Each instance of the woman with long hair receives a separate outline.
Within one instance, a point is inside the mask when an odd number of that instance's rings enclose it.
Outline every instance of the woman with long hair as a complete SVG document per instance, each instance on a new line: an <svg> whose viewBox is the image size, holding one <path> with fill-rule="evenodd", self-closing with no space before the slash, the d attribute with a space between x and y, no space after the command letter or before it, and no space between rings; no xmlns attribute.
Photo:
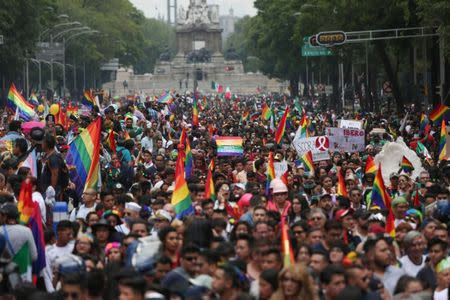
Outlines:
<svg viewBox="0 0 450 300"><path fill-rule="evenodd" d="M304 299L313 300L318 300L319 298L314 286L313 281L307 271L307 267L302 264L296 264L285 268L279 273L278 278L278 288L275 292L270 299L273 300L306 300Z"/></svg>

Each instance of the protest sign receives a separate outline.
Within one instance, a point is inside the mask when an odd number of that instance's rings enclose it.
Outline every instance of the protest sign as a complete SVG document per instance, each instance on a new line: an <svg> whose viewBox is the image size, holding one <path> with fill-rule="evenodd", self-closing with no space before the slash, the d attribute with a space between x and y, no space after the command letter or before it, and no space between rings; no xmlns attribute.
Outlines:
<svg viewBox="0 0 450 300"><path fill-rule="evenodd" d="M318 136L316 137L303 138L293 139L292 145L296 150L298 155L301 156L306 152L311 151L313 155L313 161L318 161L330 159L329 152L328 153L329 143L327 136Z"/></svg>
<svg viewBox="0 0 450 300"><path fill-rule="evenodd" d="M356 152L364 151L365 145L365 131L360 129L347 129L343 128L327 127L325 132L329 140L329 149L333 151Z"/></svg>
<svg viewBox="0 0 450 300"><path fill-rule="evenodd" d="M341 128L349 128L358 129L362 129L363 125L363 122L360 120L348 120L340 119L342 120L338 120L338 127Z"/></svg>

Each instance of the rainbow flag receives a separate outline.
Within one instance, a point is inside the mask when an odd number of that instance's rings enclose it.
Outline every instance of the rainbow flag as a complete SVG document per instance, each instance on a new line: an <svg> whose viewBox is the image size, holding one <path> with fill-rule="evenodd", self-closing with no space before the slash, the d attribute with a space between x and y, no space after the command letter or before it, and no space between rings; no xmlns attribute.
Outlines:
<svg viewBox="0 0 450 300"><path fill-rule="evenodd" d="M241 118L241 122L246 121L248 119L249 115L249 111L246 111L242 114Z"/></svg>
<svg viewBox="0 0 450 300"><path fill-rule="evenodd" d="M441 127L439 143L439 149L438 154L439 152L439 158L438 156L439 161L448 159L447 158L446 149L446 124L444 120L442 120Z"/></svg>
<svg viewBox="0 0 450 300"><path fill-rule="evenodd" d="M386 190L383 179L382 174L381 168L381 164L379 164L376 176L373 185L371 199L372 205L376 205L380 207L382 209L386 209L390 210L391 208L391 199L389 195Z"/></svg>
<svg viewBox="0 0 450 300"><path fill-rule="evenodd" d="M173 99L172 95L168 92L166 92L162 94L157 100L158 103L170 104L171 103Z"/></svg>
<svg viewBox="0 0 450 300"><path fill-rule="evenodd" d="M116 148L116 144L115 139L114 132L111 128L108 133L107 140L106 138L106 143L113 154L115 154L117 153Z"/></svg>
<svg viewBox="0 0 450 300"><path fill-rule="evenodd" d="M31 120L35 115L35 112L33 107L30 103L26 101L22 95L18 92L14 84L11 84L8 95L7 106L13 111L18 111L19 117L24 120L27 121Z"/></svg>
<svg viewBox="0 0 450 300"><path fill-rule="evenodd" d="M337 191L337 195L345 197L348 197L348 194L347 189L345 184L345 180L343 175L341 171L339 171L338 174L338 180Z"/></svg>
<svg viewBox="0 0 450 300"><path fill-rule="evenodd" d="M300 138L307 138L309 137L308 130L308 120L306 114L304 114L300 122Z"/></svg>
<svg viewBox="0 0 450 300"><path fill-rule="evenodd" d="M100 117L99 117L92 123L71 142L69 146L69 150L66 157L66 161L70 172L70 179L75 184L77 193L80 197L86 188L91 188L98 189L99 181L100 151L101 131L102 121Z"/></svg>
<svg viewBox="0 0 450 300"><path fill-rule="evenodd" d="M285 132L287 119L289 115L289 107L286 107L285 111L278 125L278 127L275 133L275 140L277 144L280 144Z"/></svg>
<svg viewBox="0 0 450 300"><path fill-rule="evenodd" d="M377 170L377 168L374 162L373 157L369 155L367 158L365 168L365 174L370 174L368 173L376 174Z"/></svg>
<svg viewBox="0 0 450 300"><path fill-rule="evenodd" d="M313 173L315 168L314 167L313 157L312 154L311 150L305 153L304 153L300 159L300 160L303 164L305 168L305 171L309 171L309 172Z"/></svg>
<svg viewBox="0 0 450 300"><path fill-rule="evenodd" d="M189 178L190 178L193 172L193 157L190 145L189 140L186 136L185 143L185 172L187 180Z"/></svg>
<svg viewBox="0 0 450 300"><path fill-rule="evenodd" d="M175 177L175 187L172 195L171 204L174 206L176 214L176 218L180 219L195 212L192 206L192 202L190 194L187 183L185 179L185 173L183 159L183 155L179 155L177 159Z"/></svg>
<svg viewBox="0 0 450 300"><path fill-rule="evenodd" d="M261 115L262 119L267 121L268 120L269 120L273 113L270 107L265 103L264 103L262 107L262 110Z"/></svg>
<svg viewBox="0 0 450 300"><path fill-rule="evenodd" d="M95 100L91 90L90 89L86 89L83 94L82 100L82 104L92 109L93 108L95 104Z"/></svg>
<svg viewBox="0 0 450 300"><path fill-rule="evenodd" d="M68 117L70 117L70 115L74 114L75 116L78 112L78 106L76 105L73 106L72 103L68 103L70 104L67 107L66 112Z"/></svg>
<svg viewBox="0 0 450 300"><path fill-rule="evenodd" d="M405 156L403 156L401 164L401 168L404 172L411 173L414 169L414 168L412 164Z"/></svg>
<svg viewBox="0 0 450 300"><path fill-rule="evenodd" d="M426 126L428 123L428 118L425 113L421 113L419 128L421 131L425 131Z"/></svg>
<svg viewBox="0 0 450 300"><path fill-rule="evenodd" d="M199 124L199 114L197 101L197 97L194 96L192 110L192 115L193 113L192 120L192 125L194 126L198 126Z"/></svg>
<svg viewBox="0 0 450 300"><path fill-rule="evenodd" d="M430 114L430 120L436 123L446 119L448 118L446 116L450 109L448 106L441 104L440 104L432 110Z"/></svg>
<svg viewBox="0 0 450 300"><path fill-rule="evenodd" d="M29 103L33 105L34 106L38 106L39 104L39 103L36 93L33 91L30 96Z"/></svg>
<svg viewBox="0 0 450 300"><path fill-rule="evenodd" d="M215 166L214 161L215 160L211 160L211 161L209 164L208 169L205 186L205 198L207 199L216 200L216 197L214 183L212 174L213 174Z"/></svg>
<svg viewBox="0 0 450 300"><path fill-rule="evenodd" d="M243 139L240 137L235 137L227 136L225 137L216 137L217 151L217 156L239 156L243 155Z"/></svg>
<svg viewBox="0 0 450 300"><path fill-rule="evenodd" d="M281 223L281 242L282 246L283 262L283 267L285 268L295 264L295 260L288 233L288 227L286 223L285 218L282 218Z"/></svg>
<svg viewBox="0 0 450 300"><path fill-rule="evenodd" d="M46 266L46 261L44 237L44 233L40 208L38 203L32 200L32 185L29 180L25 180L22 184L18 200L18 209L20 214L19 221L31 229L31 230L36 247L38 256L36 261L31 262L31 255L28 243L25 243L14 256L13 261L18 264L20 273L27 281L31 282L31 275L32 273L35 280Z"/></svg>
<svg viewBox="0 0 450 300"><path fill-rule="evenodd" d="M273 151L269 152L267 167L267 177L265 191L266 196L268 196L270 191L270 184L273 179L275 179L275 175L274 162Z"/></svg>

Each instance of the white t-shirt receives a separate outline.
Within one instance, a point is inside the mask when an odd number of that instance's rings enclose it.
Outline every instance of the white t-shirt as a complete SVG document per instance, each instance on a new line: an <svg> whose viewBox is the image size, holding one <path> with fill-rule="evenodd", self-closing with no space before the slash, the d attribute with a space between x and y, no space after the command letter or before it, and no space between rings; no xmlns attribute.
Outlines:
<svg viewBox="0 0 450 300"><path fill-rule="evenodd" d="M96 207L96 203L95 205L89 208L88 208L83 204L77 209L73 209L70 215L70 221L74 222L77 219L81 219L85 220L88 213L90 212L94 212Z"/></svg>
<svg viewBox="0 0 450 300"><path fill-rule="evenodd" d="M416 277L418 273L425 265L426 256L424 254L422 257L422 261L420 265L417 265L413 263L407 255L404 256L399 259L402 265L402 269L405 273L406 274L413 277Z"/></svg>
<svg viewBox="0 0 450 300"><path fill-rule="evenodd" d="M70 254L71 254L74 248L74 241L70 241L67 245L63 247L59 247L55 244L51 246L49 246L46 250L46 257L48 260L52 270L53 270L55 261L60 257Z"/></svg>
<svg viewBox="0 0 450 300"><path fill-rule="evenodd" d="M447 288L443 290L438 292L439 291L435 291L433 295L433 299L436 300L449 300L448 297L448 288Z"/></svg>
<svg viewBox="0 0 450 300"><path fill-rule="evenodd" d="M40 193L36 191L32 193L32 199L33 201L38 203L40 210L43 223L46 223L46 208L44 199L41 193Z"/></svg>

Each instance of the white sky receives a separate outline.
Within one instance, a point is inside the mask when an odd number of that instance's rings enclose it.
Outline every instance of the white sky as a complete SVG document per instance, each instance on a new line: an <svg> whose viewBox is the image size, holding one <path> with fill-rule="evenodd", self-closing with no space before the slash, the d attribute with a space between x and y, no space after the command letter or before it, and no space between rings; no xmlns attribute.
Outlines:
<svg viewBox="0 0 450 300"><path fill-rule="evenodd" d="M256 10L253 6L253 0L207 0L208 4L219 4L220 15L228 14L229 9L232 8L234 9L234 15L240 17L247 15L253 16L256 14ZM146 17L150 17L157 18L160 13L166 20L167 8L167 0L130 0L130 2L134 4L134 6L143 11ZM190 0L177 0L178 7L183 6L186 10Z"/></svg>

